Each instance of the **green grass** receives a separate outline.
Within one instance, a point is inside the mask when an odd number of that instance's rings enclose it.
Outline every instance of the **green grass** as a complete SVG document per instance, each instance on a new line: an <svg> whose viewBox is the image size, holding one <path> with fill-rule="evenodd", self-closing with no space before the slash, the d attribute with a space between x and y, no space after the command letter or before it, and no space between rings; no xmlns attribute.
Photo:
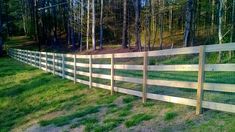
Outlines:
<svg viewBox="0 0 235 132"><path fill-rule="evenodd" d="M164 119L166 121L171 120L175 118L177 115L177 113L173 112L167 112L166 114L165 112Z"/></svg>
<svg viewBox="0 0 235 132"><path fill-rule="evenodd" d="M112 97L110 91L101 89L91 88L85 85L79 84L75 84L71 81L61 79L61 78L32 67L21 63L7 57L0 58L0 132L17 131L21 131L36 124L41 124L40 129L48 126L52 127L67 128L63 131L70 131L75 128L79 128L84 126L84 131L117 131L123 128L124 130L129 131L135 130L139 131L143 121L147 124L153 124L153 126L147 126L154 131L172 131L176 130L181 131L227 131L231 132L235 131L235 115L223 112L218 112L210 110L205 110L203 116L195 116L195 108L187 106L157 101L149 100L143 105L140 98L132 96L115 93ZM185 81L197 81L197 72L149 72L149 79L155 79L178 80ZM191 98L195 97L195 91L188 90L174 89L163 87L156 87L148 86L148 92ZM234 84L235 76L234 72L213 72L206 74L206 81L216 83L229 83ZM219 101L234 104L235 95L233 94L209 92L205 92L204 99L207 100ZM183 62L191 58L180 57L173 58L172 60L161 58L156 61L150 63L170 64L178 62ZM118 70L114 74L141 78L143 72ZM119 85L125 88L136 89L141 90L142 86L129 83L119 82L114 85ZM15 44L20 45L23 41L21 42L16 39L9 43L13 48ZM97 72L109 74L109 71L97 70ZM193 58L190 63L195 63L197 59ZM101 83L107 84L102 80L95 80ZM215 59L208 60L212 63Z"/></svg>
<svg viewBox="0 0 235 132"><path fill-rule="evenodd" d="M234 130L235 120L235 115L221 112L205 111L203 120L199 117L195 117L195 109L187 106L180 105L148 100L146 104L141 104L141 99L133 96L115 93L115 96L110 96L110 91L92 88L91 90L87 86L79 84L74 85L72 81L65 80L27 65L18 62L12 59L7 57L3 58L0 58L0 83L0 124L1 132L5 132L22 128L26 128L36 122L40 123L42 127L49 125L60 127L69 125L68 130L76 128L84 125L84 131L110 131L118 129L119 126L123 126L127 129L132 128L135 126L141 125L143 121L148 122L160 122L164 119L166 121L162 127L156 129L161 130L174 130L172 126L177 127L177 123L173 120L177 114L177 119L180 119L183 124L187 124L187 128L185 127L180 128L181 131L191 131L210 130ZM220 121L225 122L219 127L213 127ZM121 100L120 104L115 104L116 100ZM191 117L186 115L192 113Z"/></svg>
<svg viewBox="0 0 235 132"><path fill-rule="evenodd" d="M99 111L99 107L97 106L92 106L85 108L74 113L66 116L63 116L50 120L41 121L40 123L43 127L44 126L48 125L53 124L57 126L62 126L70 123L71 120L85 116L89 114L97 113Z"/></svg>
<svg viewBox="0 0 235 132"><path fill-rule="evenodd" d="M144 121L149 120L153 118L151 115L145 114L138 114L133 116L131 118L125 122L126 127L129 127L127 128L134 126L135 126L140 123Z"/></svg>

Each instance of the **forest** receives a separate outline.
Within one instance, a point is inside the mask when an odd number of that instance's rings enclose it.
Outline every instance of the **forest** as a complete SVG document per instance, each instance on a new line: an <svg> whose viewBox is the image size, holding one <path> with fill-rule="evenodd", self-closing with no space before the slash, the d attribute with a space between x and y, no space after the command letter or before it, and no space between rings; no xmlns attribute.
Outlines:
<svg viewBox="0 0 235 132"><path fill-rule="evenodd" d="M90 50L100 50L109 45L120 45L117 47L133 49L136 51L164 49L179 47L185 47L210 44L219 44L231 42L235 41L235 0L1 0L0 4L0 47L3 47L4 41L9 37L23 35L28 36L33 39L38 43L38 50L47 49L61 50L66 49L79 52Z"/></svg>
<svg viewBox="0 0 235 132"><path fill-rule="evenodd" d="M235 0L0 0L0 132L19 132L23 131L31 132L120 132L216 132L235 132Z"/></svg>

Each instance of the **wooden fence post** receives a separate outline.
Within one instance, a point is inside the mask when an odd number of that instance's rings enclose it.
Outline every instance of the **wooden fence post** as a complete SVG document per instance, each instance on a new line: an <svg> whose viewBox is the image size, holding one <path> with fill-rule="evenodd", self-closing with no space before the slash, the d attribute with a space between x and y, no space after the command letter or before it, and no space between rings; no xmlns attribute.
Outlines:
<svg viewBox="0 0 235 132"><path fill-rule="evenodd" d="M65 72L64 59L64 54L62 54L62 77L64 80L65 76Z"/></svg>
<svg viewBox="0 0 235 132"><path fill-rule="evenodd" d="M196 115L198 115L202 113L202 107L203 95L203 91L205 76L205 70L204 72L205 66L205 46L200 46L199 51L199 64L198 79L197 95L196 113Z"/></svg>
<svg viewBox="0 0 235 132"><path fill-rule="evenodd" d="M33 67L33 58L32 51L30 51L30 56L31 64Z"/></svg>
<svg viewBox="0 0 235 132"><path fill-rule="evenodd" d="M36 56L37 52L35 50L34 55L34 62L35 60L34 64L35 62L35 67L37 67L37 63L36 59L37 61Z"/></svg>
<svg viewBox="0 0 235 132"><path fill-rule="evenodd" d="M76 82L76 53L74 56L74 85Z"/></svg>
<svg viewBox="0 0 235 132"><path fill-rule="evenodd" d="M147 78L148 74L147 76L148 68L148 52L146 51L144 52L143 67L143 92L142 90L143 94L142 97L143 95L142 100L144 104L146 101L146 93L147 89L146 91L147 87L147 80L148 76Z"/></svg>
<svg viewBox="0 0 235 132"><path fill-rule="evenodd" d="M55 75L55 53L53 53L53 75Z"/></svg>
<svg viewBox="0 0 235 132"><path fill-rule="evenodd" d="M30 66L32 62L31 61L31 53L28 49L28 53L29 57L28 56L29 60L29 61Z"/></svg>
<svg viewBox="0 0 235 132"><path fill-rule="evenodd" d="M115 73L114 68L114 54L112 54L111 57L111 95L113 95L114 89L114 71Z"/></svg>
<svg viewBox="0 0 235 132"><path fill-rule="evenodd" d="M90 72L89 79L89 87L92 88L92 55L90 55L89 60L89 74Z"/></svg>
<svg viewBox="0 0 235 132"><path fill-rule="evenodd" d="M41 63L41 52L39 50L39 68L41 69L42 68Z"/></svg>
<svg viewBox="0 0 235 132"><path fill-rule="evenodd" d="M47 58L47 52L45 53L46 61L45 59L46 63L46 71L48 71L47 61L48 63Z"/></svg>

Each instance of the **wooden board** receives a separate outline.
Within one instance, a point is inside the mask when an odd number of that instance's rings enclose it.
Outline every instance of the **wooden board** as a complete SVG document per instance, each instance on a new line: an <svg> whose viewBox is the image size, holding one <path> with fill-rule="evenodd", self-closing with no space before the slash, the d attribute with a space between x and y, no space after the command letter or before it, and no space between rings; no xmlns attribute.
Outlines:
<svg viewBox="0 0 235 132"><path fill-rule="evenodd" d="M223 44L218 44L210 45L206 45L206 52L212 52L227 51L231 51L235 50L235 43L227 43Z"/></svg>
<svg viewBox="0 0 235 132"><path fill-rule="evenodd" d="M142 97L142 92L128 89L118 87L114 87L114 91L117 92L125 94L132 95L140 97Z"/></svg>
<svg viewBox="0 0 235 132"><path fill-rule="evenodd" d="M192 106L196 106L196 100L184 98L178 97L169 96L165 95L161 95L149 93L147 93L147 98L161 101L167 102L180 104Z"/></svg>
<svg viewBox="0 0 235 132"><path fill-rule="evenodd" d="M78 67L82 67L87 68L89 67L89 64L83 63L76 63L77 68Z"/></svg>
<svg viewBox="0 0 235 132"><path fill-rule="evenodd" d="M130 77L114 76L114 80L117 81L121 81L133 83L141 84L144 82L142 80L144 79Z"/></svg>
<svg viewBox="0 0 235 132"><path fill-rule="evenodd" d="M81 59L89 59L89 55L76 55L76 58Z"/></svg>
<svg viewBox="0 0 235 132"><path fill-rule="evenodd" d="M76 70L76 74L79 74L80 75L89 77L90 73L89 72L77 71Z"/></svg>
<svg viewBox="0 0 235 132"><path fill-rule="evenodd" d="M98 55L92 55L93 60L94 59L98 59L111 58L112 56L112 54L102 54Z"/></svg>
<svg viewBox="0 0 235 132"><path fill-rule="evenodd" d="M87 85L89 85L89 81L82 80L80 79L76 79L76 82Z"/></svg>
<svg viewBox="0 0 235 132"><path fill-rule="evenodd" d="M144 53L142 52L133 52L129 53L118 53L114 54L114 58L116 59L117 58L132 58L143 57Z"/></svg>
<svg viewBox="0 0 235 132"><path fill-rule="evenodd" d="M103 69L111 69L111 65L109 64L92 64L92 68Z"/></svg>
<svg viewBox="0 0 235 132"><path fill-rule="evenodd" d="M196 47L192 47L180 48L170 49L155 51L150 51L148 54L149 57L166 56L171 55L178 55L191 54L195 54L199 53L199 48L197 45Z"/></svg>
<svg viewBox="0 0 235 132"><path fill-rule="evenodd" d="M92 82L92 86L95 87L104 89L109 90L111 89L109 85L106 85Z"/></svg>
<svg viewBox="0 0 235 132"><path fill-rule="evenodd" d="M110 80L111 78L111 76L110 75L106 75L102 74L92 73L92 77L97 78L106 79Z"/></svg>
<svg viewBox="0 0 235 132"><path fill-rule="evenodd" d="M114 67L115 69L120 70L143 70L143 65L119 65L115 64Z"/></svg>
<svg viewBox="0 0 235 132"><path fill-rule="evenodd" d="M148 70L151 71L198 71L198 65L196 64L194 65L154 65L148 66Z"/></svg>
<svg viewBox="0 0 235 132"><path fill-rule="evenodd" d="M217 103L213 102L203 101L202 103L202 107L205 108L215 110L228 112L235 113L235 105L229 104Z"/></svg>

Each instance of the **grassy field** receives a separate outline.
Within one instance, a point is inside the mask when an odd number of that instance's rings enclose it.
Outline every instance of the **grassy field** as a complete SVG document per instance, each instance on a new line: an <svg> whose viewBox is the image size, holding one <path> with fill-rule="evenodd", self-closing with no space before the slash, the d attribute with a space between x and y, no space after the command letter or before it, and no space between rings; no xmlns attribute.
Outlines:
<svg viewBox="0 0 235 132"><path fill-rule="evenodd" d="M202 116L195 116L195 108L187 106L149 100L146 104L142 104L140 98L116 93L115 95L111 96L109 91L94 88L90 89L87 86L79 84L74 84L71 81L65 80L27 65L21 63L7 57L0 58L0 131L3 132L12 130L13 131L68 131L121 131L119 130L128 131L201 131L235 131L235 115L216 111L206 110Z"/></svg>
<svg viewBox="0 0 235 132"><path fill-rule="evenodd" d="M96 88L89 89L87 85L75 84L71 81L62 79L58 77L27 65L7 57L0 58L0 59L0 132L15 131L94 131L98 132L109 131L196 131L226 131L231 132L235 131L235 115L227 113L208 110L204 110L204 114L200 116L195 116L195 108L187 106L157 101L148 100L146 104L142 104L142 99L132 96L115 93L112 97L109 91ZM197 72L149 72L149 78L154 79L178 80L185 81L197 81ZM149 86L148 91L154 93L191 98L195 98L196 90L190 90L161 87ZM175 64L184 63L197 64L197 56L191 56L187 57L183 56L169 57L171 58L152 58L149 63L154 64ZM226 83L235 84L235 72L212 72L206 74L206 81L214 83ZM212 92L205 92L204 99L205 100L235 104L235 94ZM8 47L22 46L22 43L28 43L28 38L12 38L7 43ZM136 71L117 70L115 74L120 75L141 78L143 73ZM142 85L122 82L117 81L115 85L126 88L140 90ZM136 60L120 60L119 63L134 64L140 64L143 62ZM101 70L97 69L93 72L105 74L110 74L108 70ZM94 79L95 82L109 84L109 81L101 79ZM230 60L222 59L224 63L235 63L235 58ZM206 62L213 63L216 57L209 57ZM97 60L97 63L108 63L109 60ZM34 46L25 44L26 49L30 49ZM86 77L76 76L79 78L86 80ZM86 71L89 69L84 69L80 68L80 70Z"/></svg>

